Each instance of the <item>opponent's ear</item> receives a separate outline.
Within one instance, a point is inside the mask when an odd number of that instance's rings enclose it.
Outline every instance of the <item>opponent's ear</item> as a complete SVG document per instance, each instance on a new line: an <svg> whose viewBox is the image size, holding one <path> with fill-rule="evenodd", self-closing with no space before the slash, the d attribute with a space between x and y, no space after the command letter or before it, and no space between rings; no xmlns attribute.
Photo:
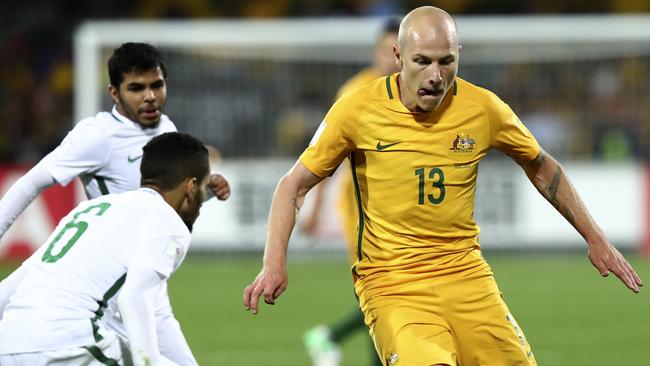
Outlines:
<svg viewBox="0 0 650 366"><path fill-rule="evenodd" d="M187 178L186 178L183 184L184 184L184 193L187 200L191 203L194 198L196 194L196 190L199 189L199 183L196 177L189 177Z"/></svg>
<svg viewBox="0 0 650 366"><path fill-rule="evenodd" d="M119 89L113 85L111 84L108 85L109 94L114 104L118 104L120 101Z"/></svg>

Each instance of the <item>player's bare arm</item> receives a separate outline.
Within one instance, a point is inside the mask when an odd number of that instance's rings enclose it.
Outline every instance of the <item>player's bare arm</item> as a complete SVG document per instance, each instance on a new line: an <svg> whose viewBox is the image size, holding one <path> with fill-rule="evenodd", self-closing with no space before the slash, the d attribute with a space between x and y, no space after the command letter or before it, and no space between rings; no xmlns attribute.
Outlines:
<svg viewBox="0 0 650 366"><path fill-rule="evenodd" d="M607 276L611 270L629 289L637 293L643 284L636 272L618 250L610 243L601 229L589 213L562 167L552 156L541 150L535 159L528 161L517 160L518 164L522 167L528 177L536 188L566 219L583 237L588 245L588 256L590 260L602 276Z"/></svg>
<svg viewBox="0 0 650 366"><path fill-rule="evenodd" d="M305 196L309 190L322 180L306 168L301 162L297 161L290 171L280 180L275 191L269 216L268 233L263 261L263 268L252 283L245 288L243 295L243 303L246 310L250 310L253 314L257 314L259 297L263 295L265 302L272 305L279 296L286 290L288 282L288 275L286 269L286 256L289 238L296 221L297 215L304 201Z"/></svg>

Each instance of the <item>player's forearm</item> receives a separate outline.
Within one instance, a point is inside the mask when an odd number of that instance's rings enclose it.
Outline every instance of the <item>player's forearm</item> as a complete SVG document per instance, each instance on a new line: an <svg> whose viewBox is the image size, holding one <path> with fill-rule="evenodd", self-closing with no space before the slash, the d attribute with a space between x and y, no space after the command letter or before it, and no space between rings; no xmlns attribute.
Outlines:
<svg viewBox="0 0 650 366"><path fill-rule="evenodd" d="M602 242L604 239L604 234L592 217L585 206L561 165L551 156L542 152L535 161L531 162L525 169L529 178L537 189L556 209L585 239L590 244L596 242Z"/></svg>
<svg viewBox="0 0 650 366"><path fill-rule="evenodd" d="M181 329L180 325L173 313L169 299L166 284L164 288L157 296L156 318L159 348L162 357L164 357L172 361L176 364L186 366L192 366L198 364L194 357Z"/></svg>
<svg viewBox="0 0 650 366"><path fill-rule="evenodd" d="M41 192L56 182L42 164L38 164L15 182L0 201L0 237L2 237L16 219L25 209Z"/></svg>
<svg viewBox="0 0 650 366"><path fill-rule="evenodd" d="M130 348L134 364L138 366L143 365L156 365L160 356L157 338L156 327L153 304L157 290L156 286L160 286L160 280L154 271L130 270L127 275L127 278L121 290L117 301L127 334Z"/></svg>
<svg viewBox="0 0 650 366"><path fill-rule="evenodd" d="M284 176L279 182L275 192L269 216L268 229L268 236L265 249L264 260L264 265L283 265L286 261L286 256L288 244L291 234L296 222L298 213L303 204L306 191L301 192L295 182L288 176Z"/></svg>

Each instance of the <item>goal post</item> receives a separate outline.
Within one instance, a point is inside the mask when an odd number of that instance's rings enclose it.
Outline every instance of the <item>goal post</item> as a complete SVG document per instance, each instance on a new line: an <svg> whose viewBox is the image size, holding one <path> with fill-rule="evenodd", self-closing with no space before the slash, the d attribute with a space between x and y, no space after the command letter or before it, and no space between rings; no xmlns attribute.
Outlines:
<svg viewBox="0 0 650 366"><path fill-rule="evenodd" d="M148 42L162 50L168 69L169 96L166 111L181 130L199 136L207 143L217 146L225 157L223 170L233 182L233 198L223 205L207 204L197 223L194 246L211 249L259 249L264 243L268 210L275 184L302 150L327 111L337 88L348 78L370 62L373 45L385 18L349 18L173 21L90 21L77 27L74 42L75 84L75 120L94 115L112 104L107 94L106 62L114 48L127 41ZM566 164L569 173L598 222L615 244L630 248L638 246L644 236L646 200L640 199L646 179L640 163L628 157L646 154L650 148L650 96L650 16L456 16L462 47L459 76L495 92L509 104L539 139L543 147ZM481 242L485 248L575 248L583 245L580 236L535 192L517 167L493 154L480 167L475 216L482 229ZM320 237L325 246L338 247L337 219L331 214ZM312 240L297 231L292 247L308 246ZM591 158L600 155L617 162L604 164ZM615 187L616 194L602 194Z"/></svg>

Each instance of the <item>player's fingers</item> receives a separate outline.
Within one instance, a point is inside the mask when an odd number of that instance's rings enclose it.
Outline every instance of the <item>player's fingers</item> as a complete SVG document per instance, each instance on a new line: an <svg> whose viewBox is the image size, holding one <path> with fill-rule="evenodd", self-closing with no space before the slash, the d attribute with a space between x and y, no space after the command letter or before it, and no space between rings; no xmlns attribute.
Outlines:
<svg viewBox="0 0 650 366"><path fill-rule="evenodd" d="M252 290L254 285L252 284L251 284L244 289L243 296L243 304L246 309L246 310L250 310L250 306L251 296Z"/></svg>
<svg viewBox="0 0 650 366"><path fill-rule="evenodd" d="M274 293L273 292L273 297L276 299L285 291L287 287L286 285L281 285L283 286L278 287Z"/></svg>
<svg viewBox="0 0 650 366"><path fill-rule="evenodd" d="M226 187L221 189L216 192L216 195L219 200L225 200L229 198L230 196L230 189Z"/></svg>
<svg viewBox="0 0 650 366"><path fill-rule="evenodd" d="M274 289L270 288L266 288L265 290L264 288L264 302L270 305L275 305L275 298L274 293L275 293Z"/></svg>
<svg viewBox="0 0 650 366"><path fill-rule="evenodd" d="M624 258L620 259L623 263L623 265L628 272L629 272L632 277L632 279L637 286L642 287L643 287L643 282L630 263Z"/></svg>
<svg viewBox="0 0 650 366"><path fill-rule="evenodd" d="M644 285L642 280L640 278L636 272L629 263L630 262L625 261L624 264L627 269L631 274L634 281L637 285L637 286L641 287Z"/></svg>
<svg viewBox="0 0 650 366"><path fill-rule="evenodd" d="M262 293L263 289L263 287L260 283L256 283L251 292L249 298L249 305L248 309L254 314L257 314L258 310L259 298Z"/></svg>
<svg viewBox="0 0 650 366"><path fill-rule="evenodd" d="M631 290L635 292L639 292L638 286L636 284L630 272L625 269L620 262L616 261L614 265L610 268L613 273Z"/></svg>
<svg viewBox="0 0 650 366"><path fill-rule="evenodd" d="M592 260L592 264L593 264L600 274L601 276L606 277L609 275L609 270L607 264L603 262L603 260L599 258L594 259L596 260Z"/></svg>

